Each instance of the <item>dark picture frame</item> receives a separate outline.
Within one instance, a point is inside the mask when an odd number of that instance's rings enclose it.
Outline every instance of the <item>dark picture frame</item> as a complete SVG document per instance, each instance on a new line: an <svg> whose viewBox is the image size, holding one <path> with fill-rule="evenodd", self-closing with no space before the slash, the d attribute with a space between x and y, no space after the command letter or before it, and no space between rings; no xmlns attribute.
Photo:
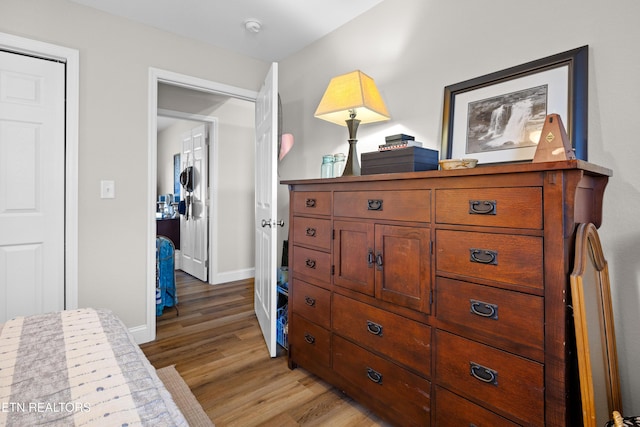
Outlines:
<svg viewBox="0 0 640 427"><path fill-rule="evenodd" d="M178 154L174 154L173 159L173 172L174 202L177 195L179 202L181 183L180 185L181 162L181 156L178 152Z"/></svg>
<svg viewBox="0 0 640 427"><path fill-rule="evenodd" d="M559 114L577 158L587 161L588 99L588 45L445 87L444 92L441 159L476 158L482 164L532 161L540 134L546 114Z"/></svg>

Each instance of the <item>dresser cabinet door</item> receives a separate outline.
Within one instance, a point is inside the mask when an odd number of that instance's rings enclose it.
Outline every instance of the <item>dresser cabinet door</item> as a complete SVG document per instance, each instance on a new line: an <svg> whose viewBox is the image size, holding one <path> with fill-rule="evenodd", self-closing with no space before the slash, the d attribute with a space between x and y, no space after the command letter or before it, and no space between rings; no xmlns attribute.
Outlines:
<svg viewBox="0 0 640 427"><path fill-rule="evenodd" d="M430 313L430 278L431 266L429 229L425 228L387 225L376 224L375 229L375 290L376 298L426 313Z"/></svg>
<svg viewBox="0 0 640 427"><path fill-rule="evenodd" d="M373 296L375 275L374 228L373 224L361 222L343 221L334 221L335 238L334 245L334 284L349 289L368 295Z"/></svg>

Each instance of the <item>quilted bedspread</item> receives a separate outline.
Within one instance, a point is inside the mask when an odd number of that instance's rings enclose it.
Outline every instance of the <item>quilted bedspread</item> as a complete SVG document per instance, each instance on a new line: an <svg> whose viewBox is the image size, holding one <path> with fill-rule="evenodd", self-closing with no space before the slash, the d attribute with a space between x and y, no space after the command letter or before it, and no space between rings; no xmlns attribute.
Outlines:
<svg viewBox="0 0 640 427"><path fill-rule="evenodd" d="M184 426L188 425L155 371L122 322L108 310L80 309L16 318L0 325L0 426L148 426Z"/></svg>

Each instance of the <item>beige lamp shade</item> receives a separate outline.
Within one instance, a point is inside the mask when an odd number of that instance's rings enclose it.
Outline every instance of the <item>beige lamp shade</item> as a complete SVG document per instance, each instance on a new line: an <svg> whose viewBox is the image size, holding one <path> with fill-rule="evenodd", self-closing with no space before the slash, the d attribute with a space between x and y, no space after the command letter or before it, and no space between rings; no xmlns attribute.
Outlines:
<svg viewBox="0 0 640 427"><path fill-rule="evenodd" d="M358 70L332 78L315 112L315 117L344 126L348 125L344 121L350 118L353 112L361 123L368 123L389 120L390 116L372 78Z"/></svg>

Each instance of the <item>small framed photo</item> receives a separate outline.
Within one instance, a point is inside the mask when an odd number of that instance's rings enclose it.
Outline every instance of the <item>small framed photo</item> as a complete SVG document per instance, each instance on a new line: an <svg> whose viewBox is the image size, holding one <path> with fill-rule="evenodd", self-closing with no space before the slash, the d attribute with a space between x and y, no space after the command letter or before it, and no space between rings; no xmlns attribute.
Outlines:
<svg viewBox="0 0 640 427"><path fill-rule="evenodd" d="M445 87L444 97L441 159L464 158L476 158L479 164L485 164L532 161L546 116L554 113L559 115L578 159L587 161L588 73L588 45L575 49Z"/></svg>

